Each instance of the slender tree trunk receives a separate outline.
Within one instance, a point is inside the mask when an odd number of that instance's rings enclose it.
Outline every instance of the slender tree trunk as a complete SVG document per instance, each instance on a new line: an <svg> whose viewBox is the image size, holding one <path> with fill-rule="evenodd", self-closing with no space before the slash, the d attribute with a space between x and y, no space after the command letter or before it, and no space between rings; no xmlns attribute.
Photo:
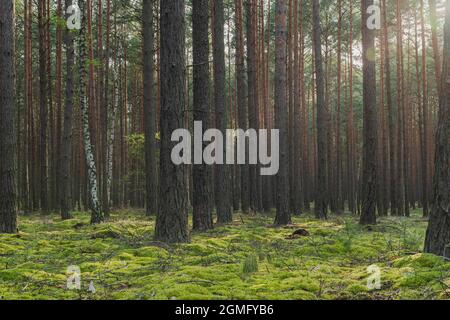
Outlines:
<svg viewBox="0 0 450 320"><path fill-rule="evenodd" d="M65 97L64 122L63 133L60 155L60 162L59 166L60 170L60 180L59 201L62 219L70 219L71 216L69 212L70 208L70 201L71 197L70 192L70 170L71 160L72 134L73 112L73 90L74 56L74 45L73 32L66 28L64 35L64 39L66 50L66 74ZM72 5L72 0L66 0L65 3L66 20L70 17L71 13L67 13L68 8Z"/></svg>
<svg viewBox="0 0 450 320"><path fill-rule="evenodd" d="M187 202L188 198L183 166L176 166L171 159L171 152L176 143L171 141L173 131L183 127L183 113L185 101L185 6L184 0L160 0L160 36L161 64L161 104L160 127L161 136L160 165L159 207L156 222L155 239L167 243L189 242Z"/></svg>
<svg viewBox="0 0 450 320"><path fill-rule="evenodd" d="M318 184L316 192L315 209L316 218L321 219L326 219L328 211L327 194L327 143L328 136L327 121L328 116L325 104L324 77L322 63L321 35L322 33L320 23L320 0L313 0L313 14L312 12L315 60L316 78L316 90L317 112L317 146L318 168L317 167Z"/></svg>
<svg viewBox="0 0 450 320"><path fill-rule="evenodd" d="M248 116L249 128L257 130L258 128L258 112L257 79L256 43L256 18L255 20L256 5L255 0L247 0L246 4L247 22L246 20L247 42L247 58L248 104ZM259 177L257 170L257 165L249 165L249 182L250 204L252 210L257 211L261 202L259 190L257 181Z"/></svg>
<svg viewBox="0 0 450 320"><path fill-rule="evenodd" d="M27 192L28 190L28 209L31 213L34 210L35 206L36 193L34 188L35 184L35 159L34 155L35 145L34 141L35 137L34 132L34 121L33 98L33 83L32 60L32 46L31 41L32 35L31 31L32 19L32 4L31 0L25 0L25 14L26 12L25 22L25 79L27 115L27 153L28 151L27 160L28 182Z"/></svg>
<svg viewBox="0 0 450 320"><path fill-rule="evenodd" d="M60 159L62 143L62 138L61 140L62 132L62 44L62 40L63 32L61 24L58 24L56 30L56 80L55 84L56 88L55 90L56 100L56 120L55 133L56 146L54 149L55 156L53 160L55 161L55 190L56 194L54 196L56 201L55 203L55 207L60 208L59 198L60 199L59 193L61 190L61 182ZM62 4L62 0L57 0L57 17L60 19L64 19Z"/></svg>
<svg viewBox="0 0 450 320"><path fill-rule="evenodd" d="M156 214L157 208L156 157L156 141L155 137L156 115L156 106L153 92L154 86L154 78L153 55L154 44L153 25L153 0L143 0L143 13L142 17L143 35L143 66L144 78L143 89L144 108L145 146L145 160L146 200L146 215Z"/></svg>
<svg viewBox="0 0 450 320"><path fill-rule="evenodd" d="M94 224L100 223L105 219L101 211L98 198L97 177L97 171L92 146L91 137L89 129L89 116L86 92L86 85L85 80L87 76L86 67L86 24L84 10L84 0L79 1L79 6L83 17L81 23L79 47L79 60L80 58L79 67L79 80L80 102L82 121L82 131L83 135L84 151L86 159L89 192L91 211L91 223Z"/></svg>
<svg viewBox="0 0 450 320"><path fill-rule="evenodd" d="M369 16L367 12L367 8L373 5L373 0L362 0L362 25L363 85L364 122L363 131L364 140L363 145L363 171L362 210L360 220L360 225L376 224L377 176L377 119L376 88L376 76L375 59L369 55L375 53L375 42L374 44L375 35L374 31L368 28L367 23Z"/></svg>
<svg viewBox="0 0 450 320"><path fill-rule="evenodd" d="M48 211L56 208L56 172L57 154L55 151L57 150L56 146L55 121L55 113L53 101L52 68L51 54L52 50L51 33L50 27L52 18L50 10L50 0L47 0L46 9L45 35L46 51L46 71L48 78L47 88L48 106L48 116L47 120L49 124L47 135L48 139L47 144L48 149L47 162L48 185L49 189L48 200Z"/></svg>
<svg viewBox="0 0 450 320"><path fill-rule="evenodd" d="M264 128L268 130L268 148L271 148L270 142L271 136L270 130L272 126L271 121L271 110L270 95L269 91L270 83L269 77L270 71L270 49L271 27L271 6L270 1L268 1L267 8L267 19L266 26L267 28L265 36L267 39L266 45L265 43L266 53L263 49L264 63L263 62L264 73ZM273 192L272 184L273 180L273 176L267 176L262 178L263 180L263 206L264 212L270 212L273 206L272 196Z"/></svg>
<svg viewBox="0 0 450 320"><path fill-rule="evenodd" d="M338 0L338 37L337 60L337 94L336 135L336 205L337 213L341 213L343 211L342 190L342 158L341 154L342 149L341 142L341 101L342 93L341 95L342 63L342 53L341 55L342 49L342 0Z"/></svg>
<svg viewBox="0 0 450 320"><path fill-rule="evenodd" d="M48 191L47 184L48 180L47 173L47 124L48 92L47 88L48 84L48 77L46 65L47 60L47 48L45 40L46 38L46 26L47 22L46 13L46 1L39 1L38 15L39 31L39 99L40 113L39 117L40 121L40 147L39 151L40 171L40 208L45 214L48 210Z"/></svg>
<svg viewBox="0 0 450 320"><path fill-rule="evenodd" d="M244 61L244 47L243 24L242 0L235 0L236 14L236 62L237 84L237 104L239 128L245 131L248 129L248 116L246 100L245 64ZM241 191L241 208L244 213L248 213L250 204L249 175L249 167L247 164L240 165ZM248 154L248 150L246 150L246 154Z"/></svg>
<svg viewBox="0 0 450 320"><path fill-rule="evenodd" d="M385 90L384 92L385 84L385 68L384 37L386 36L382 30L380 40L380 93L381 99L380 97L379 128L379 140L378 167L378 197L379 201L378 208L379 215L387 216L387 211L389 206L388 201L389 187L387 175L389 162L385 162L388 157L388 138L386 120Z"/></svg>
<svg viewBox="0 0 450 320"><path fill-rule="evenodd" d="M109 82L110 76L110 70L109 66L110 56L110 34L111 26L110 28L111 20L110 16L111 10L111 0L106 0L106 48L104 56L105 60L105 74L104 83L105 87L104 92L104 103L108 111L107 124L107 128L106 132L108 136L107 141L107 175L106 179L108 208L112 203L111 196L111 192L113 169L114 135L115 126L116 118L115 120L116 112L116 84L114 83L112 94L112 101L110 101L109 95L111 94ZM115 71L116 57L114 57L114 73ZM152 212L156 213L156 209Z"/></svg>
<svg viewBox="0 0 450 320"><path fill-rule="evenodd" d="M301 183L301 165L302 167L301 150L302 143L301 134L301 107L302 99L300 89L300 54L298 26L298 0L293 0L294 30L293 34L294 38L293 44L294 50L294 70L293 74L294 78L294 112L292 116L294 121L293 130L293 145L294 149L290 151L294 156L292 165L293 167L293 188L291 197L293 200L293 213L296 215L300 215L303 210L303 195Z"/></svg>
<svg viewBox="0 0 450 320"><path fill-rule="evenodd" d="M397 99L397 160L396 175L398 210L398 215L403 216L405 215L405 188L404 165L404 138L403 133L404 97L403 74L403 48L402 43L403 37L402 30L401 5L399 0L397 0L396 16L397 22Z"/></svg>
<svg viewBox="0 0 450 320"><path fill-rule="evenodd" d="M228 119L226 106L225 87L225 57L224 34L224 13L223 0L214 0L214 23L213 27L214 39L213 51L214 61L214 90L215 116L216 128L225 134L228 124ZM228 223L232 222L231 192L229 183L230 173L230 168L227 164L215 165L215 177L217 220L218 223ZM223 159L226 160L226 149L224 146L223 151Z"/></svg>
<svg viewBox="0 0 450 320"><path fill-rule="evenodd" d="M384 64L385 68L385 83L386 101L389 120L389 159L390 167L389 175L390 179L389 183L390 187L390 203L391 215L397 215L398 206L396 176L396 139L395 141L396 133L396 118L392 100L391 76L390 61L389 39L386 0L382 0L383 25L384 39L384 50L385 60Z"/></svg>
<svg viewBox="0 0 450 320"><path fill-rule="evenodd" d="M310 189L312 189L310 183L310 177L311 175L309 163L309 154L308 150L309 144L309 127L308 106L306 97L305 76L305 33L303 25L304 9L304 5L303 1L300 1L300 22L300 47L301 45L300 54L300 80L301 102L301 136L302 149L301 153L302 163L302 174L301 172L303 199L304 203L303 206L305 210L310 210Z"/></svg>
<svg viewBox="0 0 450 320"><path fill-rule="evenodd" d="M1 192L0 193L0 233L17 233L17 195L15 187L15 180L16 176L15 167L15 156L16 152L15 137L15 129L14 115L16 110L15 101L15 76L14 61L15 27L14 16L15 12L13 0L2 0L0 3L0 93L0 151L2 155L2 161L0 169Z"/></svg>
<svg viewBox="0 0 450 320"><path fill-rule="evenodd" d="M356 212L356 207L355 196L356 192L355 173L357 169L355 162L354 128L353 98L353 9L352 2L350 2L350 6L349 13L350 17L349 40L349 102L347 114L347 150L348 172L349 188L348 203L349 209L354 215Z"/></svg>
<svg viewBox="0 0 450 320"><path fill-rule="evenodd" d="M287 3L288 12L287 17L287 90L288 112L288 146L289 168L288 174L289 180L289 192L290 196L289 199L290 211L295 213L294 203L295 191L294 162L295 153L294 142L294 101L294 58L293 54L294 38L294 17L293 12L294 0L288 0Z"/></svg>
<svg viewBox="0 0 450 320"><path fill-rule="evenodd" d="M429 187L428 170L428 100L427 61L427 44L425 38L426 29L425 31L424 12L424 0L421 0L420 9L421 38L422 52L422 70L421 68L422 76L422 122L422 133L420 138L421 144L421 161L422 183L422 197L423 215L428 217L429 211L429 206L428 204L429 200L428 191Z"/></svg>
<svg viewBox="0 0 450 320"><path fill-rule="evenodd" d="M275 33L276 56L275 67L275 128L279 130L279 148L280 166L277 178L277 210L274 225L279 226L291 224L291 217L289 209L289 179L288 175L289 169L288 131L287 133L288 123L288 111L286 103L286 4L285 0L276 0Z"/></svg>

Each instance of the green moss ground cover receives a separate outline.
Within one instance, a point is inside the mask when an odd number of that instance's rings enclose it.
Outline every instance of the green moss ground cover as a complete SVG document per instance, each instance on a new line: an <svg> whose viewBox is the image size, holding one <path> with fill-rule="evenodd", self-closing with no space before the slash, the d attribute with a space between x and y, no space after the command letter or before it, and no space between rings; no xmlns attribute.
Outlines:
<svg viewBox="0 0 450 320"><path fill-rule="evenodd" d="M318 221L309 215L294 218L294 227L277 229L269 227L273 220L271 216L248 216L236 214L234 224L227 226L220 226L207 233L193 234L191 244L167 246L153 241L154 218L147 218L139 213L124 211L113 214L110 222L91 227L88 214L78 212L72 220L62 221L57 215L20 217L20 233L16 235L0 235L0 299L291 299L295 300L310 299L450 299L450 264L439 257L421 253L427 222L416 211L411 218L381 218L378 225L368 230L359 226L356 219L350 215L334 216L327 221ZM81 290L67 290L67 268L72 264L81 268ZM381 270L381 289L369 290L367 286L368 266L376 264ZM311 235L292 239L287 238L298 228L305 228ZM95 293L87 291L91 281L95 288Z"/></svg>

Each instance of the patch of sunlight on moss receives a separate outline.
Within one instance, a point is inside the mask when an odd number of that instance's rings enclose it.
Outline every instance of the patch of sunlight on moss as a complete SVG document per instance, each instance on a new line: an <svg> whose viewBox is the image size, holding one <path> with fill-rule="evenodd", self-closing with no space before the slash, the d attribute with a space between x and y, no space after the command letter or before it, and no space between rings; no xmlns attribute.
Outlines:
<svg viewBox="0 0 450 320"><path fill-rule="evenodd" d="M10 255L17 251L18 250L22 250L23 248L22 246L5 244L6 243L0 243L0 255Z"/></svg>
<svg viewBox="0 0 450 320"><path fill-rule="evenodd" d="M445 265L446 264L442 257L440 257L430 254L422 253L418 253L420 254L416 254L400 258L394 261L393 260L393 265L397 267L407 267L418 268L416 267L425 268L431 268ZM450 269L450 265L447 264L449 269Z"/></svg>

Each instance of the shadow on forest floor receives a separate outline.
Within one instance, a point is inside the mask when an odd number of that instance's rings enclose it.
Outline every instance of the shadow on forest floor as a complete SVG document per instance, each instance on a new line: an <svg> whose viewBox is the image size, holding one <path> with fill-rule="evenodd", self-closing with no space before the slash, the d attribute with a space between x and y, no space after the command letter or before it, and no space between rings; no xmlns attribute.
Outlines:
<svg viewBox="0 0 450 320"><path fill-rule="evenodd" d="M450 264L439 257L421 253L427 222L421 218L418 210L409 218L388 217L379 219L379 224L368 231L357 224L357 219L349 215L333 216L327 221L318 221L309 215L294 218L292 228L268 228L274 219L269 216L249 216L236 214L234 223L202 234L194 233L190 244L169 246L153 242L154 219L131 211L121 211L112 215L111 222L90 227L88 214L74 213L74 219L63 221L57 216L42 216L20 217L19 225L21 232L17 235L0 235L0 298L7 299L295 299L450 299ZM67 290L67 267L77 265L81 271L81 290ZM366 269L371 265L380 267L381 285L380 290L369 290L367 284L369 274ZM306 229L309 235L289 239L289 235L299 228ZM87 290L92 282L94 290Z"/></svg>

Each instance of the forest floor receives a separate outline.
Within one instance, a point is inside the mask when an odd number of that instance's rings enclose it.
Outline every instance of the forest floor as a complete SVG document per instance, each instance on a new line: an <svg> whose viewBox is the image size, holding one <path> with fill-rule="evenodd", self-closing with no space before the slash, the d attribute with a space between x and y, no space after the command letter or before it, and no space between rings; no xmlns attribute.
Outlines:
<svg viewBox="0 0 450 320"><path fill-rule="evenodd" d="M439 257L421 253L427 222L417 210L410 218L381 218L378 225L368 229L358 226L356 218L349 215L333 216L327 221L316 221L311 214L295 218L292 228L271 228L272 216L249 216L236 214L232 225L218 227L207 233L193 234L191 244L169 246L153 242L154 219L132 211L122 211L113 214L110 222L94 226L89 225L89 214L76 213L73 220L62 221L57 215L43 216L20 216L18 235L0 235L0 299L294 299L450 299L450 264ZM67 290L67 267L77 265L81 271L81 290ZM370 274L366 269L374 264L380 268L381 289L371 291L367 285ZM309 235L291 239L290 235L299 228L307 229Z"/></svg>

